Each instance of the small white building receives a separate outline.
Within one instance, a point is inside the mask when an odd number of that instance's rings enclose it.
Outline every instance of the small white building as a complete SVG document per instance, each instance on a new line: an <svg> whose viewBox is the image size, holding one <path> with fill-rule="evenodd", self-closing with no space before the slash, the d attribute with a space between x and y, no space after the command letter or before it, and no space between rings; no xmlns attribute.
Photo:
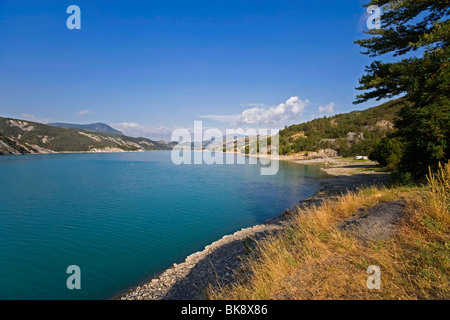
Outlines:
<svg viewBox="0 0 450 320"><path fill-rule="evenodd" d="M357 156L356 155L355 160L368 160L368 157L366 156Z"/></svg>

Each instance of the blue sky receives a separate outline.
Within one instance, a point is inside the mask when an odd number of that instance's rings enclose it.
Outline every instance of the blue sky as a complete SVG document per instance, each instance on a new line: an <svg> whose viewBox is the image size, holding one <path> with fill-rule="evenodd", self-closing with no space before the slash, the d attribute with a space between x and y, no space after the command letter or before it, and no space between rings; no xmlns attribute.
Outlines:
<svg viewBox="0 0 450 320"><path fill-rule="evenodd" d="M358 81L371 59L360 54L360 48L352 42L364 37L363 30L367 30L364 1L357 0L287 1L187 1L92 1L76 0L66 1L0 0L0 116L47 122L61 122L82 123L105 122L131 135L140 135L155 139L169 139L171 130L181 127L192 127L195 120L203 120L206 127L261 126L275 128L306 121L315 117L371 107L379 103L374 102L353 106ZM81 8L81 30L70 30L66 27L67 7L74 4Z"/></svg>

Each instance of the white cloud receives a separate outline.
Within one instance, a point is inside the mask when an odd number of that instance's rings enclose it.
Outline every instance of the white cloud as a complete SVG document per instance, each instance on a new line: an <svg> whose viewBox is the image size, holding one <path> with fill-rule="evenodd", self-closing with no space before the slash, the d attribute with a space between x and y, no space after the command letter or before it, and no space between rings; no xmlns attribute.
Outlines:
<svg viewBox="0 0 450 320"><path fill-rule="evenodd" d="M258 107L248 109L243 111L238 120L234 122L234 125L248 124L263 125L283 125L299 121L305 107L310 104L309 100L302 101L296 96L290 98L284 103L282 103L275 107L267 108L269 109Z"/></svg>
<svg viewBox="0 0 450 320"><path fill-rule="evenodd" d="M199 116L200 118L214 120L220 122L228 122L230 123L238 121L241 115L240 114L236 114L234 115L207 115Z"/></svg>
<svg viewBox="0 0 450 320"><path fill-rule="evenodd" d="M114 125L120 127L120 128L125 130L128 129L139 128L140 126L139 124L135 123L129 123L125 122L116 124Z"/></svg>
<svg viewBox="0 0 450 320"><path fill-rule="evenodd" d="M42 123L49 123L50 121L50 119L48 118L41 118L37 117L34 115L29 114L25 113L23 113L22 116L24 120L27 120Z"/></svg>
<svg viewBox="0 0 450 320"><path fill-rule="evenodd" d="M246 104L241 104L242 107L263 107L266 105L262 103L248 103Z"/></svg>
<svg viewBox="0 0 450 320"><path fill-rule="evenodd" d="M78 112L78 115L80 116L89 115L87 114L92 114L92 112L88 109L84 110L82 110Z"/></svg>
<svg viewBox="0 0 450 320"><path fill-rule="evenodd" d="M235 115L213 115L199 116L202 118L210 119L222 122L228 122L235 126L242 125L281 125L299 122L305 107L311 103L307 98L304 102L296 96L290 98L285 102L278 105L278 106L266 108L258 106L244 110L241 114Z"/></svg>
<svg viewBox="0 0 450 320"><path fill-rule="evenodd" d="M324 106L319 106L318 112L321 114L327 113L329 114L334 113L334 102L332 102Z"/></svg>

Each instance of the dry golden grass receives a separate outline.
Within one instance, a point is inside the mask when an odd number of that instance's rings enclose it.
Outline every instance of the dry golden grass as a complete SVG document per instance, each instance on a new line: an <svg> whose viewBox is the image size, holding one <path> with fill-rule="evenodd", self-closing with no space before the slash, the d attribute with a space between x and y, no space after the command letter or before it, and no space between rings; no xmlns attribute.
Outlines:
<svg viewBox="0 0 450 320"><path fill-rule="evenodd" d="M375 188L365 189L329 200L316 207L297 211L290 227L280 236L273 236L258 243L258 247L246 258L243 269L236 271L236 282L221 289L209 289L209 298L214 299L238 299L242 300L267 299L449 299L449 276L450 264L449 253L450 163L435 174L429 174L427 186L419 187ZM374 241L364 245L351 235L338 229L337 223L357 212L357 208L368 207L393 200L406 199L406 218L402 220L394 237L383 241ZM369 265L375 265L381 268L381 290L369 290L365 284L368 278L367 269Z"/></svg>

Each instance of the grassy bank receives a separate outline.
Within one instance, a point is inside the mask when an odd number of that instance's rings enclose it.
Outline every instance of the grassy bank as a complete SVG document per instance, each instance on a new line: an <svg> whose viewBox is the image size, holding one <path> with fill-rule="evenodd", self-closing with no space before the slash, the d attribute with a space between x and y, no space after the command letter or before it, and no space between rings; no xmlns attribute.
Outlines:
<svg viewBox="0 0 450 320"><path fill-rule="evenodd" d="M209 289L210 299L405 299L449 299L450 243L449 239L450 177L450 165L448 164L436 174L428 176L428 185L416 187L369 188L326 200L320 205L305 209L296 209L292 219L292 225L281 236L271 237L259 242L256 249L250 252L245 258L244 266L235 273L236 281L229 285L218 289ZM339 222L352 216L360 208L369 208L380 203L399 200L404 199L406 203L406 212L393 237L385 240L375 240L363 243L353 235L338 228ZM381 290L369 290L365 284L369 276L366 271L369 265L375 265L381 268Z"/></svg>

